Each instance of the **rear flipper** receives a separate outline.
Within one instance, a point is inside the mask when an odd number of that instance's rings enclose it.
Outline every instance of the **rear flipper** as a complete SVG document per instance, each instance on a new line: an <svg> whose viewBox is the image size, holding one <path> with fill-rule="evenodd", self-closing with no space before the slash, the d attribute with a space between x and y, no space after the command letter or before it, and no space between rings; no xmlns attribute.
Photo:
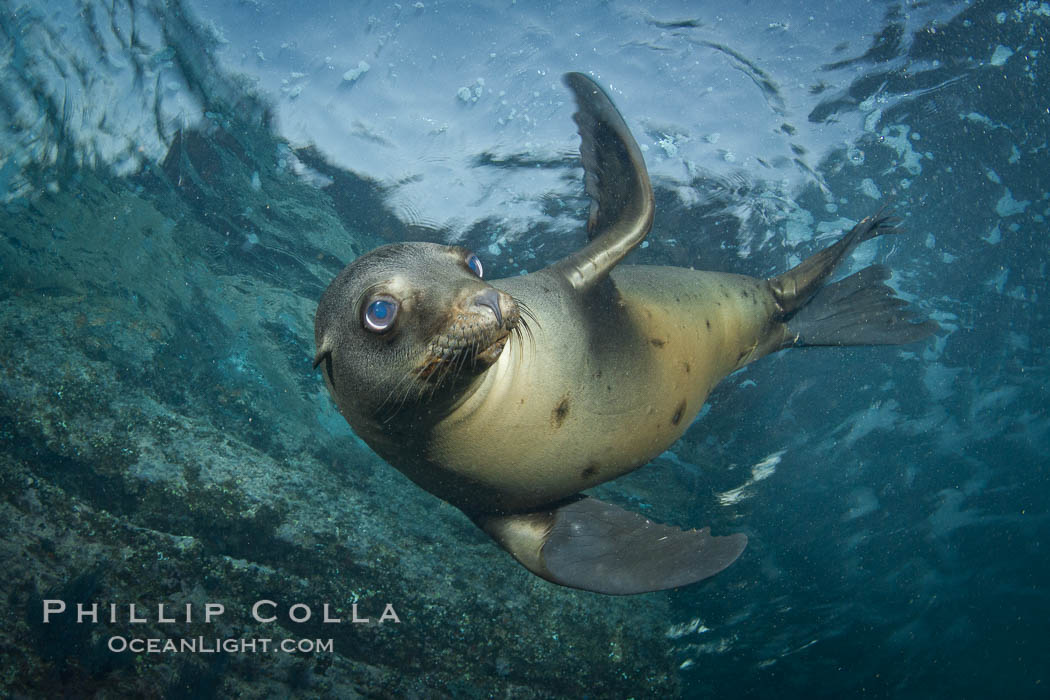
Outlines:
<svg viewBox="0 0 1050 700"><path fill-rule="evenodd" d="M642 516L589 497L583 497L552 509L523 514L476 518L475 522L530 571L554 583L595 592L616 595L641 593L684 586L714 575L734 562L746 546L747 537L740 533L722 537L711 536L709 529L685 531L651 522Z"/></svg>
<svg viewBox="0 0 1050 700"><path fill-rule="evenodd" d="M939 325L930 320L923 321L913 312L906 309L906 302L896 297L892 288L883 283L891 274L885 266L874 265L832 284L825 284L837 265L850 254L857 245L876 236L895 232L896 219L880 214L864 219L836 243L810 257L791 270L768 281L786 324L781 347L809 345L872 345L903 344L920 340L939 330Z"/></svg>

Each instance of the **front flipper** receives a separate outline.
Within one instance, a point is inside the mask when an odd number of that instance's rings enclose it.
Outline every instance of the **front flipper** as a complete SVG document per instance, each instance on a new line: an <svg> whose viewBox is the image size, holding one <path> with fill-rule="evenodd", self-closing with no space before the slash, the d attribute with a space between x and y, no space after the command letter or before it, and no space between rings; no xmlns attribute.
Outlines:
<svg viewBox="0 0 1050 700"><path fill-rule="evenodd" d="M720 537L711 536L709 528L686 531L652 522L640 515L589 497L584 497L549 510L523 514L475 518L475 522L530 571L554 583L600 593L618 595L642 593L684 586L714 575L734 562L746 546L747 538L741 533Z"/></svg>
<svg viewBox="0 0 1050 700"><path fill-rule="evenodd" d="M581 139L580 154L585 173L585 191L592 199L587 228L590 240L586 246L552 266L553 270L562 275L580 293L586 292L603 280L617 263L645 238L652 225L654 213L653 193L641 151L621 116L609 98L593 80L580 73L567 73L563 79L574 94L578 109L574 116Z"/></svg>

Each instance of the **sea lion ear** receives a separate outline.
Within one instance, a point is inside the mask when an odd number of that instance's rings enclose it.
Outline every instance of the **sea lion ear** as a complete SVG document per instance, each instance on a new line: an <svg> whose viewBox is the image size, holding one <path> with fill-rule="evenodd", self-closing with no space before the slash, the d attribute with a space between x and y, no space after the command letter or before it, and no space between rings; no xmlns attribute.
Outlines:
<svg viewBox="0 0 1050 700"><path fill-rule="evenodd" d="M575 588L612 595L636 594L684 586L712 576L726 568L738 558L748 542L743 533L714 537L708 528L686 531L652 522L640 515L589 497L582 497L551 510L515 515L476 518L476 522L530 571L552 582Z"/></svg>
<svg viewBox="0 0 1050 700"><path fill-rule="evenodd" d="M329 341L328 337L326 336L318 348L317 352L314 357L312 365L313 369L317 368L323 360L330 356L332 351L332 345Z"/></svg>
<svg viewBox="0 0 1050 700"><path fill-rule="evenodd" d="M578 108L574 116L581 139L580 153L585 175L585 191L592 199L587 227L590 242L585 247L552 266L554 270L565 276L576 290L586 291L605 278L614 266L645 238L652 225L654 208L652 188L641 151L621 116L609 98L595 82L581 73L567 73L563 80L573 92Z"/></svg>

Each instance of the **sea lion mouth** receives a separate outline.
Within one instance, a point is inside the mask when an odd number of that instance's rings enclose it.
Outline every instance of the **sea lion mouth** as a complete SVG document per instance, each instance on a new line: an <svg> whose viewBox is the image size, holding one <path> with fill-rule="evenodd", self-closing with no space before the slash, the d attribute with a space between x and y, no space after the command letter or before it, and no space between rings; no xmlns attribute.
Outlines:
<svg viewBox="0 0 1050 700"><path fill-rule="evenodd" d="M428 346L424 361L417 372L418 378L426 380L442 375L441 369L472 367L476 370L489 368L499 357L510 337L513 327L506 329L498 328L486 329L481 331L475 326L465 333L455 333L459 329L453 328L432 341Z"/></svg>
<svg viewBox="0 0 1050 700"><path fill-rule="evenodd" d="M416 366L415 377L434 389L448 378L462 375L475 375L491 367L502 355L512 335L531 338L532 332L522 315L532 318L530 310L513 297L504 296L501 310L497 300L474 296L472 305L457 311L442 330L431 339L423 353L423 360Z"/></svg>
<svg viewBox="0 0 1050 700"><path fill-rule="evenodd" d="M487 347L481 350L475 357L475 361L485 362L488 366L496 361L502 353L510 337L510 331L507 331L503 336L495 341Z"/></svg>

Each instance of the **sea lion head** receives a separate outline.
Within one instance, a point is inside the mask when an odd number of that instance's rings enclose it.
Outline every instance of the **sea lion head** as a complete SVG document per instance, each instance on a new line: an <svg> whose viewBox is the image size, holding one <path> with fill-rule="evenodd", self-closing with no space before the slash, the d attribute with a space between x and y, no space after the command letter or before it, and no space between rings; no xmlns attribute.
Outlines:
<svg viewBox="0 0 1050 700"><path fill-rule="evenodd" d="M361 415L374 419L441 398L454 398L499 358L513 332L520 333L521 313L514 298L483 281L482 262L467 248L426 243L404 243L382 246L348 264L324 292L315 315L316 366L320 365L332 394L349 420Z"/></svg>

